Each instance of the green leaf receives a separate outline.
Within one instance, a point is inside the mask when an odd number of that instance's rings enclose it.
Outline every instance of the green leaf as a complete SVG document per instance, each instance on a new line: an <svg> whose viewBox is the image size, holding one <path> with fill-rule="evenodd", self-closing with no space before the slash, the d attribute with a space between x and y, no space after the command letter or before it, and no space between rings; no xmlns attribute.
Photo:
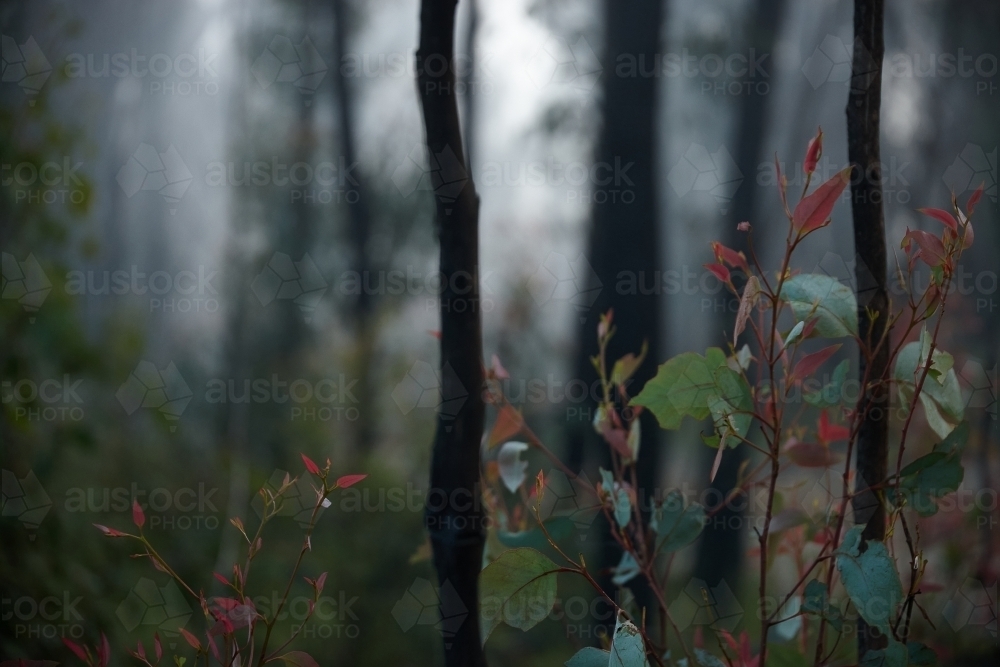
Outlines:
<svg viewBox="0 0 1000 667"><path fill-rule="evenodd" d="M656 542L657 550L663 553L669 553L674 552L692 543L701 533L707 521L704 507L697 503L686 504L683 494L676 490L672 490L661 504L655 507L650 518L650 526L658 536Z"/></svg>
<svg viewBox="0 0 1000 667"><path fill-rule="evenodd" d="M566 667L608 667L611 652L592 647L585 647L579 651L567 661L564 663Z"/></svg>
<svg viewBox="0 0 1000 667"><path fill-rule="evenodd" d="M752 424L753 400L751 390L744 377L726 366L717 369L714 374L715 384L718 394L710 396L707 401L715 431L728 447L733 448L742 442Z"/></svg>
<svg viewBox="0 0 1000 667"><path fill-rule="evenodd" d="M820 408L836 406L841 403L843 386L846 380L849 369L849 360L845 359L838 364L831 377L831 381L821 389L815 392L811 392L804 395L804 400L812 406Z"/></svg>
<svg viewBox="0 0 1000 667"><path fill-rule="evenodd" d="M727 365L725 355L720 348L709 348L704 357L694 352L680 354L659 366L656 376L648 381L639 394L631 400L630 405L647 407L656 417L662 429L673 430L679 428L684 416L690 416L697 420L703 420L709 416L708 397L718 394L714 373L719 367Z"/></svg>
<svg viewBox="0 0 1000 667"><path fill-rule="evenodd" d="M961 454L968 437L968 422L963 422L950 433L948 437L934 447L932 452L915 460L900 471L901 481L900 488L909 505L913 507L921 516L930 516L938 512L937 499L957 490L964 477L964 469L961 463Z"/></svg>
<svg viewBox="0 0 1000 667"><path fill-rule="evenodd" d="M648 667L648 662L646 658L644 642L637 627L631 622L620 617L617 622L613 637L608 667Z"/></svg>
<svg viewBox="0 0 1000 667"><path fill-rule="evenodd" d="M818 320L814 332L820 336L834 338L857 335L858 329L857 302L851 289L832 277L824 274L801 274L787 279L782 286L780 298L791 306L797 320L804 321L814 317Z"/></svg>
<svg viewBox="0 0 1000 667"><path fill-rule="evenodd" d="M923 644L918 642L908 642L906 645L909 665L924 667L933 667L937 665L937 656L934 651Z"/></svg>
<svg viewBox="0 0 1000 667"><path fill-rule="evenodd" d="M496 627L502 622L525 631L533 627L550 613L555 604L557 583L555 575L558 568L548 557L533 549L519 548L504 552L494 561L485 567L480 574L480 619L484 643Z"/></svg>
<svg viewBox="0 0 1000 667"><path fill-rule="evenodd" d="M919 397L929 425L939 437L946 438L964 417L964 403L960 386L949 355L941 350L935 350L932 359L932 369L937 365L938 371L935 378L929 371L925 380ZM894 376L902 402L907 404L911 401L927 360L926 343L915 341L905 345L898 354L894 371ZM943 372L939 369L948 368Z"/></svg>
<svg viewBox="0 0 1000 667"><path fill-rule="evenodd" d="M839 608L830 604L825 584L817 579L813 579L807 584L804 593L802 610L806 613L826 618L833 628L839 632L843 626L843 620Z"/></svg>
<svg viewBox="0 0 1000 667"><path fill-rule="evenodd" d="M836 553L836 565L845 589L858 612L869 625L879 628L884 635L889 636L891 618L903 595L898 572L883 543L870 539L864 552L860 551L863 526L854 526L844 537L842 544Z"/></svg>
<svg viewBox="0 0 1000 667"><path fill-rule="evenodd" d="M908 661L908 656L907 647L901 643L890 637L888 646L884 649L868 650L858 667L907 667Z"/></svg>

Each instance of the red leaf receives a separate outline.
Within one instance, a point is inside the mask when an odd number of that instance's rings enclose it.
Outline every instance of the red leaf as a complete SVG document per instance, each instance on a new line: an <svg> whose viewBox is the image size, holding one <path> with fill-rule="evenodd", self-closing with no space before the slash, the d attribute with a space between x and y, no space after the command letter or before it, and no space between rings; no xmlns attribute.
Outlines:
<svg viewBox="0 0 1000 667"><path fill-rule="evenodd" d="M846 440L850 435L850 429L842 425L831 423L828 416L827 411L823 410L820 415L817 432L819 440L823 443L828 443L840 440Z"/></svg>
<svg viewBox="0 0 1000 667"><path fill-rule="evenodd" d="M365 474L354 474L352 475L345 475L337 479L336 486L340 488L347 488L365 479L369 475Z"/></svg>
<svg viewBox="0 0 1000 667"><path fill-rule="evenodd" d="M128 536L122 532L117 530L103 525L97 524L92 524L97 528L105 535L109 537L121 537Z"/></svg>
<svg viewBox="0 0 1000 667"><path fill-rule="evenodd" d="M137 645L137 654L141 659L145 660L146 655L145 651L144 646L141 640L138 640Z"/></svg>
<svg viewBox="0 0 1000 667"><path fill-rule="evenodd" d="M491 430L487 441L490 448L507 441L522 430L524 424L522 416L518 411L509 405L504 404L500 409L496 420Z"/></svg>
<svg viewBox="0 0 1000 667"><path fill-rule="evenodd" d="M716 263L706 264L703 266L714 274L722 283L730 283L730 272L724 265Z"/></svg>
<svg viewBox="0 0 1000 667"><path fill-rule="evenodd" d="M203 648L198 638L184 628L178 628L180 633L188 644L192 647L199 651Z"/></svg>
<svg viewBox="0 0 1000 667"><path fill-rule="evenodd" d="M317 592L322 592L327 578L327 572L323 572L316 580L315 585Z"/></svg>
<svg viewBox="0 0 1000 667"><path fill-rule="evenodd" d="M807 175L811 175L815 170L819 159L822 153L822 141L823 133L820 126L815 137L811 139L808 145L803 165L804 170Z"/></svg>
<svg viewBox="0 0 1000 667"><path fill-rule="evenodd" d="M154 651L158 662L162 658L163 652L161 642L158 633L154 633Z"/></svg>
<svg viewBox="0 0 1000 667"><path fill-rule="evenodd" d="M207 640L212 654L216 659L217 661L222 662L220 653L215 641L212 635L208 633Z"/></svg>
<svg viewBox="0 0 1000 667"><path fill-rule="evenodd" d="M793 381L799 381L808 378L840 348L842 344L834 344L817 352L806 355L797 363L792 373L792 377Z"/></svg>
<svg viewBox="0 0 1000 667"><path fill-rule="evenodd" d="M743 252L733 250L725 246L718 242L712 242L711 247L718 263L723 264L727 264L734 268L740 268L745 274L749 275L750 271L747 261Z"/></svg>
<svg viewBox="0 0 1000 667"><path fill-rule="evenodd" d="M954 232L958 233L958 223L952 214L944 210L935 208L919 208L918 212L922 213L939 221Z"/></svg>
<svg viewBox="0 0 1000 667"><path fill-rule="evenodd" d="M780 164L778 160L777 154L775 154L775 162L776 176L779 187L779 192L783 206L784 212L788 213L787 196L787 180L781 172Z"/></svg>
<svg viewBox="0 0 1000 667"><path fill-rule="evenodd" d="M820 228L827 224L834 206L850 180L851 167L847 167L817 188L814 192L802 198L796 206L792 218L793 229L801 236Z"/></svg>
<svg viewBox="0 0 1000 667"><path fill-rule="evenodd" d="M66 638L61 638L64 645L70 649L81 661L88 662L88 657L86 651L81 646Z"/></svg>
<svg viewBox="0 0 1000 667"><path fill-rule="evenodd" d="M982 182L969 198L966 205L967 215L971 218L972 215L976 206L980 200L984 192L985 182Z"/></svg>
<svg viewBox="0 0 1000 667"><path fill-rule="evenodd" d="M307 471L314 475L320 475L320 470L316 463L304 454L301 454L301 457L306 467Z"/></svg>
<svg viewBox="0 0 1000 667"><path fill-rule="evenodd" d="M214 572L213 571L213 576L220 582L225 585L229 586L229 581L222 575L218 573Z"/></svg>
<svg viewBox="0 0 1000 667"><path fill-rule="evenodd" d="M938 266L945 260L946 252L943 243L939 238L927 232L907 229L902 242L902 248L907 249L911 246L911 242L915 242L919 248L912 257L921 259L930 266Z"/></svg>
<svg viewBox="0 0 1000 667"><path fill-rule="evenodd" d="M795 438L791 438L785 444L784 451L793 463L804 468L826 468L840 461L840 457L834 454L825 443L801 442Z"/></svg>
<svg viewBox="0 0 1000 667"><path fill-rule="evenodd" d="M145 523L145 516L143 511L137 500L134 500L132 509L133 521L137 527L142 528Z"/></svg>
<svg viewBox="0 0 1000 667"><path fill-rule="evenodd" d="M111 654L109 642L105 634L102 631L100 644L97 647L97 654L100 667L107 667Z"/></svg>

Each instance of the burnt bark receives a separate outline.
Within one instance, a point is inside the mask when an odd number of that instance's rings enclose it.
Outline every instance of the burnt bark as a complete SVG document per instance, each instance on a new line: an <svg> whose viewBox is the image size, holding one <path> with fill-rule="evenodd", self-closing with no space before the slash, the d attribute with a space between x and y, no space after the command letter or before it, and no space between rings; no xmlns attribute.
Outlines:
<svg viewBox="0 0 1000 667"><path fill-rule="evenodd" d="M742 548L742 511L727 506L717 513L705 528L698 549L696 576L713 588L723 581L734 591L738 590ZM746 177L756 174L767 128L770 95L754 93L741 96L736 111L738 120L736 161L739 171ZM746 46L756 53L772 54L784 12L785 0L757 0L751 8ZM749 221L759 230L765 225L754 218L758 189L749 177L734 193L720 243L737 250L744 250L746 235L737 231L738 222ZM717 474L710 486L714 492L710 497L723 499L736 485L739 468L746 455L744 447L725 453ZM738 301L734 295L727 295L726 311L718 319L718 325L726 339L732 338ZM715 451L706 451L704 466L706 477L714 461ZM767 70L774 62L769 54L761 74L767 80Z"/></svg>
<svg viewBox="0 0 1000 667"><path fill-rule="evenodd" d="M358 406L362 406L356 423L355 434L356 444L360 452L369 452L374 444L375 432L375 416L371 408L375 403L371 374L375 337L372 328L374 304L365 282L372 269L368 247L371 234L371 216L364 175L358 171L351 171L345 186L354 190L358 195L357 201L347 205L350 242L353 249L352 268L360 277L362 286L352 306L355 329L354 334L356 350L354 368L358 381L356 393ZM348 30L348 0L332 0L334 22L333 35L333 47L335 62L333 81L338 114L338 126L344 162L349 170L357 163L357 151L355 142L354 97L343 68Z"/></svg>
<svg viewBox="0 0 1000 667"><path fill-rule="evenodd" d="M596 328L600 314L613 308L616 333L608 348L608 364L628 353L638 354L645 340L649 346L647 358L626 387L630 396L635 396L653 375L662 356L660 222L658 212L656 157L660 80L655 71L663 21L663 3L658 0L632 0L625 2L604 1L605 50L602 60L603 97L601 103L602 127L595 154L595 172L602 178L591 181L592 221L587 257L600 283L601 290L581 321L575 373L590 386L598 379L589 358L597 352ZM648 514L659 476L661 429L648 410L641 415L642 443L636 468L641 510ZM584 467L584 461L610 468L607 445L596 436L590 422L597 403L590 402L571 429L569 464L575 471ZM618 564L622 549L608 537L603 545L600 568L604 572ZM649 606L652 619L655 606L653 594L636 578L636 596L641 605ZM606 573L599 581L611 596L617 590ZM607 527L598 525L591 533L607 537Z"/></svg>
<svg viewBox="0 0 1000 667"><path fill-rule="evenodd" d="M482 338L478 272L478 199L471 176L466 170L455 88L454 43L456 0L423 0L421 6L419 48L417 52L418 94L421 100L436 208L436 222L440 245L440 272L447 278L445 291L441 294L441 339L440 350L442 406L439 411L432 456L430 485L450 501L443 507L426 507L425 520L431 539L434 563L442 591L453 589L469 616L445 640L445 664L449 667L473 667L485 665L478 622L478 581L484 543L483 518L478 496L480 472L480 443L484 426ZM459 609L451 596L442 595L442 617L454 616ZM464 395L464 401L453 400Z"/></svg>
<svg viewBox="0 0 1000 667"><path fill-rule="evenodd" d="M852 166L851 197L856 260L855 275L858 290L859 328L861 338L868 348L878 346L878 351L868 359L862 352L860 374L868 373L869 381L876 385L860 399L867 412L859 432L856 448L857 494L853 500L855 523L864 525L863 542L886 539L886 514L882 493L870 489L886 480L888 460L888 412L889 396L885 382L888 377L889 350L887 344L877 345L885 337L888 318L887 265L880 154L880 108L884 45L883 32L884 0L854 0L854 43L851 86L846 110L849 160ZM868 650L885 646L885 639L858 618L858 653L861 658Z"/></svg>

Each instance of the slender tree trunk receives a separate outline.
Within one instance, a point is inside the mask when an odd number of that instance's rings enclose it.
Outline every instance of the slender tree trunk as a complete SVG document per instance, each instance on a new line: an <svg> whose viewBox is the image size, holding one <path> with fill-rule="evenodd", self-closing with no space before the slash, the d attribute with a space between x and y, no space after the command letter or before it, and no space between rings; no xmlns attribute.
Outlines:
<svg viewBox="0 0 1000 667"><path fill-rule="evenodd" d="M849 159L853 167L851 187L853 226L856 257L855 274L858 292L860 336L867 346L875 346L885 334L889 315L886 280L887 264L880 164L880 113L882 77L884 0L854 0L854 45L851 88L846 109ZM882 494L869 489L886 479L888 455L888 390L884 383L888 376L888 345L882 345L870 361L861 356L861 373L868 372L870 381L881 384L861 400L868 403L869 410L859 432L856 461L858 494L853 501L856 524L864 525L863 540L885 540L886 518ZM869 649L882 647L886 641L858 618L858 651L861 658Z"/></svg>
<svg viewBox="0 0 1000 667"><path fill-rule="evenodd" d="M451 583L469 614L453 636L445 639L445 664L449 667L478 667L487 664L482 650L478 619L478 582L484 543L482 513L479 501L480 446L484 425L482 338L478 270L478 198L471 177L466 170L455 88L454 63L454 37L457 0L422 0L420 19L420 41L417 56L418 81L436 205L436 220L440 244L440 270L447 286L441 297L441 391L443 397L467 396L454 418L439 410L431 464L430 485L453 501L439 509L426 508L425 519L431 539L434 561L440 586ZM443 609L448 601L442 601L442 613L454 614L454 609Z"/></svg>
<svg viewBox="0 0 1000 667"><path fill-rule="evenodd" d="M734 195L720 240L726 246L741 250L746 236L736 230L738 223L745 220L752 222L759 230L763 225L754 218L758 188L754 180L768 123L768 95L750 94L741 97L736 111L738 120L736 162L745 179ZM741 559L741 512L728 508L720 511L706 527L699 545L696 569L697 576L713 588L723 581L734 591L738 590ZM757 53L772 54L784 12L785 0L757 0L750 9L746 46ZM711 488L717 492L712 497L723 498L736 486L738 471L744 456L744 447L725 454ZM738 301L728 294L725 312L718 319L719 327L728 340L732 338ZM714 461L715 451L705 451L706 477ZM764 71L772 68L773 60L769 54Z"/></svg>
<svg viewBox="0 0 1000 667"><path fill-rule="evenodd" d="M613 308L616 333L607 351L609 364L629 352L638 354L644 341L650 344L647 359L626 388L633 397L654 374L662 354L660 277L660 222L658 212L656 160L660 78L649 75L659 49L663 18L663 3L657 0L604 1L605 51L602 61L603 71L602 127L594 161L604 169L594 171L608 182L590 182L593 221L587 255L602 287L580 328L576 376L590 383L597 379L589 358L597 351L596 330L599 314ZM636 471L642 512L648 512L657 484L660 459L660 429L649 411L641 416L642 442ZM572 427L569 463L575 469L582 469L589 448L606 468L607 446L598 440L589 422L597 404L589 404L590 414ZM602 550L603 568L616 566L621 556L621 548L608 541ZM637 584L636 594L640 604L653 605L653 597L645 587ZM616 588L607 576L601 583L611 595ZM636 288L619 287L622 280L629 281ZM595 527L594 534L608 534Z"/></svg>
<svg viewBox="0 0 1000 667"><path fill-rule="evenodd" d="M368 249L371 232L371 218L367 191L363 174L356 170L351 178L355 181L347 184L359 194L357 202L347 204L351 244L353 248L352 268L360 276L362 287L353 305L353 317L355 324L355 340L354 371L358 381L356 396L360 408L355 430L356 445L361 452L369 451L375 440L375 416L372 411L377 402L374 397L371 379L371 368L374 351L373 302L365 287L368 283L366 277L372 270ZM338 112L339 132L344 161L349 169L357 162L353 100L353 92L342 70L346 48L348 13L347 0L333 0L334 27L333 32L334 68L334 90Z"/></svg>

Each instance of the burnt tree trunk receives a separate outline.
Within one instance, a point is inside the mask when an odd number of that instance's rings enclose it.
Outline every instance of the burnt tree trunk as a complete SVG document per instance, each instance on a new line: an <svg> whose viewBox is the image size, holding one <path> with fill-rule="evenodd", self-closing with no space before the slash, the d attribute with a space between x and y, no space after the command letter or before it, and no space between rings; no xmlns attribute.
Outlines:
<svg viewBox="0 0 1000 667"><path fill-rule="evenodd" d="M350 238L353 249L352 268L360 278L361 288L352 307L355 326L355 374L358 380L356 393L357 403L361 408L355 430L356 444L360 452L368 453L374 444L375 432L375 417L372 407L376 403L373 392L371 373L375 337L372 328L374 303L367 289L368 277L372 270L368 247L371 234L371 217L363 173L354 172L343 185L349 189L353 188L358 194L358 200L347 205ZM347 0L333 0L332 6L334 18L333 43L335 62L333 81L338 112L338 126L344 162L349 170L357 163L353 99L353 93L343 69L346 48L348 16Z"/></svg>
<svg viewBox="0 0 1000 667"><path fill-rule="evenodd" d="M653 375L662 356L661 305L660 223L658 209L656 163L659 76L655 72L663 22L663 3L657 0L604 1L605 50L602 60L603 97L601 103L602 127L595 155L595 179L590 183L593 219L587 256L602 288L580 324L575 376L590 383L597 379L589 357L597 353L596 332L599 314L613 308L616 333L608 349L608 364L628 353L638 354L645 340L649 345L647 358L626 387L630 396L635 396ZM636 469L641 509L647 514L658 482L661 430L648 410L641 416L642 442ZM596 436L590 422L597 403L589 403L590 412L571 427L569 463L576 470L582 468L586 459L609 468L607 445ZM621 557L621 548L608 537L602 548L602 569L616 566ZM636 580L636 595L640 604L655 607L653 595ZM600 580L603 587L613 596L616 589L607 575ZM607 535L606 529L595 527L592 534Z"/></svg>
<svg viewBox="0 0 1000 667"><path fill-rule="evenodd" d="M752 180L756 173L767 127L769 95L753 92L739 98L737 108L738 128L736 161L738 170L748 179L735 191L720 239L724 245L737 250L744 250L746 235L737 231L738 222L749 221L760 231L765 225L754 218L758 189ZM696 575L714 589L723 580L732 591L738 591L742 548L742 511L727 506L717 513L705 528L698 549ZM746 45L757 53L772 54L784 11L785 0L757 0L751 8ZM711 488L716 492L710 497L723 499L736 486L739 468L746 455L745 448L740 447L725 454ZM735 296L726 294L726 309L717 322L725 339L732 339L738 302ZM704 466L707 477L714 461L715 451L706 451ZM769 54L761 75L767 77L766 70L774 64ZM755 82L751 80L751 89L756 92Z"/></svg>
<svg viewBox="0 0 1000 667"><path fill-rule="evenodd" d="M478 273L478 198L465 162L455 89L454 62L454 37L457 0L422 0L420 18L420 39L417 53L418 93L421 101L436 207L436 222L440 245L440 268L446 287L441 296L441 393L444 400L439 413L433 448L430 485L451 500L444 508L425 509L425 522L431 538L434 563L442 590L454 590L469 615L445 642L445 664L449 667L475 667L485 665L478 622L478 581L484 543L482 514L478 496L480 472L480 443L484 426L482 339ZM442 617L455 616L458 604L443 594L441 602ZM466 396L457 412L453 407L457 401L447 399Z"/></svg>
<svg viewBox="0 0 1000 667"><path fill-rule="evenodd" d="M849 160L853 167L851 186L853 228L856 258L855 275L858 293L860 338L869 346L876 346L885 335L889 313L886 281L887 267L884 216L882 200L880 149L880 113L882 77L884 0L854 0L854 42L851 86L846 110ZM889 353L887 344L882 344L869 361L861 354L861 374L867 373L877 387L859 400L869 408L858 436L856 456L857 492L853 504L856 524L864 525L863 540L885 540L886 518L882 494L869 488L881 483L887 476L888 442L888 407L889 395L887 387ZM858 618L858 654L862 658L868 650L882 647L886 641Z"/></svg>

